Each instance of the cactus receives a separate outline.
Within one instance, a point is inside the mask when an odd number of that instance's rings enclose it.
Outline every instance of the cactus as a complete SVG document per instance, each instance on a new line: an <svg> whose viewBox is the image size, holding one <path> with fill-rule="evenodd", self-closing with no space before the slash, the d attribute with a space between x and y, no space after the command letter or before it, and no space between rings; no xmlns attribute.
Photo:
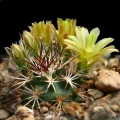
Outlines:
<svg viewBox="0 0 120 120"><path fill-rule="evenodd" d="M17 77L11 77L17 81L13 83L14 90L22 89L22 101L25 106L29 104L33 110L36 106L40 108L40 103L44 101L44 102L48 102L53 105L57 105L61 107L62 102L76 101L80 101L81 99L77 94L77 89L79 89L81 81L84 79L80 77L79 73L85 74L85 70L88 72L92 65L96 62L100 60L106 63L105 59L102 58L107 54L113 52L117 52L119 51L113 46L104 47L114 40L111 38L106 38L96 43L97 38L100 32L98 28L95 28L89 32L86 28L82 27L76 25L76 20L70 19L61 20L63 19L57 19L58 31L54 26L50 20L46 22L42 21L38 23L32 23L32 26L29 27L31 31L24 31L18 44L16 43L11 45L11 47L5 47L6 52L8 53L9 57L12 62L16 66L19 76Z"/></svg>

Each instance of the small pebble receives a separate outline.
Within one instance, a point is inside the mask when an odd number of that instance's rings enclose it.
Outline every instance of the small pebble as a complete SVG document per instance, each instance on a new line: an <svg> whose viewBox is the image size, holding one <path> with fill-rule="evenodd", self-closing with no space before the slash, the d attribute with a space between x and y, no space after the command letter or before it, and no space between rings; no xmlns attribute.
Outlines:
<svg viewBox="0 0 120 120"><path fill-rule="evenodd" d="M69 120L67 117L61 116L60 116L58 120Z"/></svg>
<svg viewBox="0 0 120 120"><path fill-rule="evenodd" d="M41 110L42 113L44 113L48 111L48 108L46 107L42 107Z"/></svg>
<svg viewBox="0 0 120 120"><path fill-rule="evenodd" d="M53 111L51 110L47 112L51 115L53 114Z"/></svg>
<svg viewBox="0 0 120 120"><path fill-rule="evenodd" d="M52 115L49 115L45 117L44 120L52 120Z"/></svg>
<svg viewBox="0 0 120 120"><path fill-rule="evenodd" d="M0 109L0 120L3 120L8 118L9 117L9 113L3 109Z"/></svg>

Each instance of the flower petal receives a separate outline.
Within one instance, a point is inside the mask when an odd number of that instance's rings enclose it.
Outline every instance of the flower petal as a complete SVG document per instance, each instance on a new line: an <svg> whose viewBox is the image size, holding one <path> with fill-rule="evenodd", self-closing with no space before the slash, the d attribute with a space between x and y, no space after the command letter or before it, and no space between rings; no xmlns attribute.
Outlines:
<svg viewBox="0 0 120 120"><path fill-rule="evenodd" d="M75 47L77 50L78 52L79 50L79 48L75 42L68 39L64 39L64 43L68 46L70 47L71 46Z"/></svg>
<svg viewBox="0 0 120 120"><path fill-rule="evenodd" d="M103 58L102 58L97 59L105 64L105 66L106 66L108 62L106 62L108 61Z"/></svg>
<svg viewBox="0 0 120 120"><path fill-rule="evenodd" d="M93 50L94 51L98 51L104 48L105 46L114 41L114 39L112 38L105 38L101 40L95 45L95 46Z"/></svg>
<svg viewBox="0 0 120 120"><path fill-rule="evenodd" d="M95 28L91 30L87 43L87 46L88 48L93 46L94 44L95 46L95 43L100 33L100 32L99 28Z"/></svg>
<svg viewBox="0 0 120 120"><path fill-rule="evenodd" d="M82 26L82 28L79 26L77 26L75 30L76 30L76 35L80 43L81 43L82 49L85 49L86 47L86 42L88 41L85 40L86 36L84 35L86 30L85 29L87 28L83 28Z"/></svg>
<svg viewBox="0 0 120 120"><path fill-rule="evenodd" d="M69 35L68 38L69 38L75 42L80 49L82 48L80 41L74 36L73 35Z"/></svg>

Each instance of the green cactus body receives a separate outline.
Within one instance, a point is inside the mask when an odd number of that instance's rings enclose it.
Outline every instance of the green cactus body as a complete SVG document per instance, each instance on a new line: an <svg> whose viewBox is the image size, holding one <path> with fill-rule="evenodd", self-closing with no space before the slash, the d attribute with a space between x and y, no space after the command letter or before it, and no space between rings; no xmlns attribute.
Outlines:
<svg viewBox="0 0 120 120"><path fill-rule="evenodd" d="M24 102L24 98L27 103L30 102L31 102L33 105L35 100L36 104L38 99L38 102L42 102L43 101L51 103L51 104L55 102L53 101L56 100L58 96L62 97L62 98L66 97L68 98L64 100L69 102L76 99L77 96L76 91L77 87L76 85L77 83L74 84L72 80L77 80L79 77L77 75L73 75L69 70L69 62L67 63L66 55L62 52L57 44L51 44L50 46L46 46L42 44L45 44L42 42L40 47L42 47L44 46L44 49L41 49L39 55L33 54L29 56L29 59L27 57L27 59L25 58L27 65L23 67L23 71L21 71L23 75L28 76L29 80L28 83L27 81L23 87L23 94L22 99L23 97L23 104ZM46 51L48 52L45 54L42 54L43 51L43 53ZM66 63L64 66L63 64L66 62ZM30 60L30 57L31 58L33 59ZM55 46L56 50L54 48ZM79 81L80 83L80 78ZM32 56L34 55L34 57ZM68 82L67 80L68 78ZM54 55L51 55L52 54ZM73 77L75 78L72 78Z"/></svg>

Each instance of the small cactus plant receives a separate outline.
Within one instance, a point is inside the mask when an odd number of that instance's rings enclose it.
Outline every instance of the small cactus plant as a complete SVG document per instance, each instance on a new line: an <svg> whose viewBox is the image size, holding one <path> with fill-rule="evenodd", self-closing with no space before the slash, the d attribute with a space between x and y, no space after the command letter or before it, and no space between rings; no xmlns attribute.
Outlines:
<svg viewBox="0 0 120 120"><path fill-rule="evenodd" d="M113 38L106 38L96 43L97 38L100 32L99 28L95 28L89 32L86 28L82 27L76 25L76 20L71 19L67 19L63 20L59 18L57 21L58 29L55 28L51 21L46 22L42 21L38 23L32 23L32 26L29 27L31 31L24 31L18 44L16 43L12 44L10 48L5 46L5 49L8 54L10 59L17 68L19 75L18 77L11 77L17 81L11 86L15 86L14 90L22 89L22 100L25 106L29 104L33 108L38 106L40 110L40 103L42 101L61 106L61 102L81 100L81 99L77 94L77 89L81 86L79 86L82 80L80 76L80 72L85 70L89 70L94 63L100 60L106 63L105 59L102 58L107 54L113 52L119 52L114 46L110 46L106 47L109 43L113 41Z"/></svg>

